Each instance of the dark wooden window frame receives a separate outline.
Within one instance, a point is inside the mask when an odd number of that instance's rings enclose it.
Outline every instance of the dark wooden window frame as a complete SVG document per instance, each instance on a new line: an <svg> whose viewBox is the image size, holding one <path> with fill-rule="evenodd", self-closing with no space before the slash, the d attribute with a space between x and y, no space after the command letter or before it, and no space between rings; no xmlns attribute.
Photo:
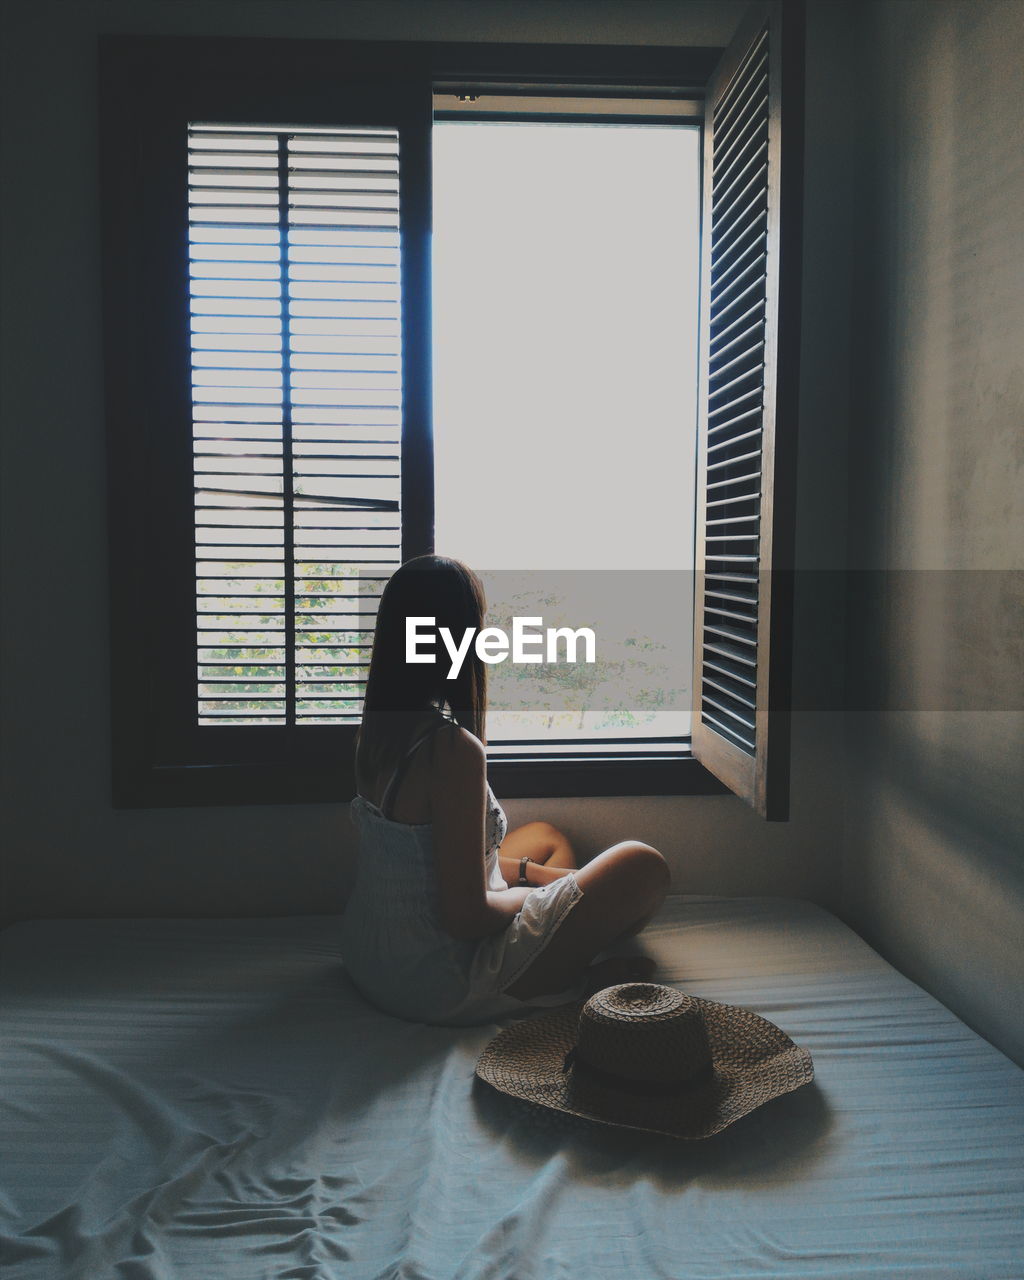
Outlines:
<svg viewBox="0 0 1024 1280"><path fill-rule="evenodd" d="M354 730L348 726L200 728L189 723L194 705L193 565L179 550L192 544L192 506L175 495L192 492L189 412L187 259L180 175L171 163L152 164L151 152L167 157L185 149L185 102L194 118L322 123L343 111L345 124L400 124L403 131L403 210L411 226L429 226L426 174L433 85L440 82L482 88L701 97L720 56L720 49L454 44L169 37L100 36L99 46L104 288L104 352L107 394L110 531L113 801L116 807L335 802L351 799ZM491 782L506 797L725 793L727 788L690 755L556 760L539 750L531 758L491 762ZM431 549L433 515L422 497L431 484L433 463L429 425L429 350L424 342L405 354L403 370L407 411L403 440L403 558ZM429 333L429 251L425 236L405 245L403 323ZM362 91L366 118L353 116L354 90ZM348 90L342 110L330 90L339 82Z"/></svg>

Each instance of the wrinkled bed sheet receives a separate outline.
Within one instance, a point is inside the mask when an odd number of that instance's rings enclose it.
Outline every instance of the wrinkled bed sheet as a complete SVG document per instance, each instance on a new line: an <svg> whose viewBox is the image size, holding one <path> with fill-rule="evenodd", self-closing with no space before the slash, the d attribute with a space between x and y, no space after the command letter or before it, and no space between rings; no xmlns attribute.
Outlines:
<svg viewBox="0 0 1024 1280"><path fill-rule="evenodd" d="M22 923L1 934L4 1031L0 1267L4 1279L375 1280L577 1280L740 1280L769 1277L988 1280L1024 1277L1024 1073L886 963L831 915L805 902L776 899L674 899L644 937L666 980L686 991L747 1006L772 1019L814 1055L816 1083L776 1101L707 1142L694 1144L557 1120L551 1124L473 1080L474 1061L497 1027L444 1029L402 1022L369 1009L346 981L333 919L55 921Z"/></svg>

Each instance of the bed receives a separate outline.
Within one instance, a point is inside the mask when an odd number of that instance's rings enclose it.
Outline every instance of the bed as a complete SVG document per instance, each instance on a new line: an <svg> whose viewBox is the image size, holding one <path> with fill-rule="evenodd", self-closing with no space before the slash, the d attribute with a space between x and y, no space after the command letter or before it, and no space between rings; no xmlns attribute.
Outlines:
<svg viewBox="0 0 1024 1280"><path fill-rule="evenodd" d="M368 1009L346 980L334 918L42 921L20 923L0 934L4 1023L0 1267L5 1280L192 1277L196 1280L474 1280L831 1278L1019 1280L1024 1276L1024 1072L895 970L828 912L800 900L673 897L644 939L663 980L689 992L750 1007L774 1021L813 1054L817 1080L699 1144L543 1116L473 1080L474 1061L497 1027L448 1029L405 1023Z"/></svg>

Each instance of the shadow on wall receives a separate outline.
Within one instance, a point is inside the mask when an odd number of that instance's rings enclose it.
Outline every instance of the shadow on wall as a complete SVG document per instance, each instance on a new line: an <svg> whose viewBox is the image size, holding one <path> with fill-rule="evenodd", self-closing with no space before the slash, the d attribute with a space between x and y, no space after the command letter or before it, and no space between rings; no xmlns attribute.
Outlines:
<svg viewBox="0 0 1024 1280"><path fill-rule="evenodd" d="M1024 489L1024 376L1019 339L1024 325L1024 155L1018 141L1024 129L1024 7L1000 0L976 6L948 0L877 0L864 8L864 71L873 88L862 127L862 216L857 224L850 493L849 670L849 769L844 900L853 922L889 958L1011 1055L1024 1061L1020 936L1024 926L1024 824L1020 801L1024 764L1024 644L1022 640Z"/></svg>
<svg viewBox="0 0 1024 1280"><path fill-rule="evenodd" d="M851 751L843 917L905 974L939 998L967 1024L1024 1066L1024 956L1020 944L1024 890L1024 842L1019 801L1021 713L902 712L855 715ZM1003 761L1002 777L979 762L987 758ZM1015 786L1007 781L1017 761Z"/></svg>

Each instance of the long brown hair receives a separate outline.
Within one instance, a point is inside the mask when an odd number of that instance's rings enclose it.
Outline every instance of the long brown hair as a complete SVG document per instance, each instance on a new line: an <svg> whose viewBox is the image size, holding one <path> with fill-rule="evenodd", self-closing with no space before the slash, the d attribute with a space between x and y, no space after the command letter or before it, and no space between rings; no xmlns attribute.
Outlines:
<svg viewBox="0 0 1024 1280"><path fill-rule="evenodd" d="M445 714L485 742L486 667L471 644L457 678L449 680L447 655L442 646L434 663L408 663L405 656L407 617L434 617L436 628L447 627L458 643L467 628L482 628L486 606L482 584L466 565L448 557L425 555L407 561L390 577L380 599L356 756L357 777L363 780L385 776L397 766L416 726L432 713Z"/></svg>

